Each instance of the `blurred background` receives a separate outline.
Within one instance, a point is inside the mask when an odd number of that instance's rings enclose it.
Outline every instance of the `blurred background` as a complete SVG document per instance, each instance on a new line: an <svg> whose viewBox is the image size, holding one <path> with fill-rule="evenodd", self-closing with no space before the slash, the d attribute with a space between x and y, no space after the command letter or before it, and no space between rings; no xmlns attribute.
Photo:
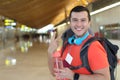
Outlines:
<svg viewBox="0 0 120 80"><path fill-rule="evenodd" d="M67 29L69 28L69 21L68 19L70 11L74 6L80 5L85 6L90 10L91 20L92 21L91 26L91 31L93 35L101 37L105 37L107 38L113 43L119 46L120 48L120 0L0 0L0 78L3 80L52 80L56 80L51 75L48 68L47 57L47 50L50 39L53 34L54 30L58 35L62 33ZM119 80L120 78L118 75L120 72L119 64L118 67L115 72L116 76L116 80ZM120 58L120 51L119 49L117 56L118 54L118 58Z"/></svg>

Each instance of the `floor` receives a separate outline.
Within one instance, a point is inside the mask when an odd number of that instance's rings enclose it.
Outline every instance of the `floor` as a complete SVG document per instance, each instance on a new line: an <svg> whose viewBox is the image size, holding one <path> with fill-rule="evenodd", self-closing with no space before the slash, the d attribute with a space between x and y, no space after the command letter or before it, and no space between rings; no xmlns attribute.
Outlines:
<svg viewBox="0 0 120 80"><path fill-rule="evenodd" d="M55 80L51 75L48 68L47 59L47 49L48 45L44 43L40 43L39 41L34 41L34 43L30 42L26 42L22 41L24 42L20 42L9 48L6 48L0 51L0 80ZM120 74L120 65L118 65L117 68L116 73L115 71L116 76L116 80L120 80L120 76L117 74Z"/></svg>
<svg viewBox="0 0 120 80"><path fill-rule="evenodd" d="M55 80L50 74L49 69L48 71L47 60L47 45L42 43L36 42L35 42L32 44L29 45L33 45L28 48L28 53L26 48L26 50L22 48L19 47L21 46L14 46L16 47L12 46L11 48L7 48L3 50L0 51L0 80ZM21 44L19 45L23 44L23 42L18 44Z"/></svg>

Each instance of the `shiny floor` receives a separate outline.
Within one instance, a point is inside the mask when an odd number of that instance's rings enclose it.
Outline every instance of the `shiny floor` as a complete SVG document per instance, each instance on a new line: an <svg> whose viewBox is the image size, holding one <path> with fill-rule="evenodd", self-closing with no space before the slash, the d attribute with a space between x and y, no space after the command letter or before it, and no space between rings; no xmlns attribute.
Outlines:
<svg viewBox="0 0 120 80"><path fill-rule="evenodd" d="M0 80L55 80L50 74L47 64L47 44L41 43L37 41L33 43L28 42L30 43L29 44L25 44L22 42L18 43L17 46L13 46L0 51ZM29 48L25 47L27 45L29 45ZM28 43L27 41L26 43ZM24 46L22 46L23 44Z"/></svg>
<svg viewBox="0 0 120 80"><path fill-rule="evenodd" d="M48 68L47 57L47 50L48 44L44 43L41 43L38 41L29 42L25 41L27 42L23 41L25 42L20 42L15 44L14 46L7 48L1 50L0 53L0 80L55 80L51 75ZM120 76L117 74L120 74L120 66L119 64L115 73L116 75L117 73L116 77L116 80L120 80Z"/></svg>

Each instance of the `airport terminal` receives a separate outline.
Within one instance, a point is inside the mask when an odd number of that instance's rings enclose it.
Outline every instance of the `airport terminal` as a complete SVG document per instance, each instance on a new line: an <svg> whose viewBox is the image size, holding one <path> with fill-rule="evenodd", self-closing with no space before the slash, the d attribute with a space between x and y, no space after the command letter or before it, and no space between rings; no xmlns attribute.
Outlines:
<svg viewBox="0 0 120 80"><path fill-rule="evenodd" d="M72 8L79 5L84 6L88 8L90 12L91 20L90 31L93 36L104 37L114 44L120 47L120 0L0 0L0 76L1 80L57 80L51 74L49 70L48 63L48 47L51 40L50 40L53 35L53 32L56 32L57 36L61 35L66 30L70 27L69 16L70 12ZM118 61L117 68L116 66L115 73L115 80L120 80L120 48L117 53ZM60 41L60 48L62 44L62 41Z"/></svg>

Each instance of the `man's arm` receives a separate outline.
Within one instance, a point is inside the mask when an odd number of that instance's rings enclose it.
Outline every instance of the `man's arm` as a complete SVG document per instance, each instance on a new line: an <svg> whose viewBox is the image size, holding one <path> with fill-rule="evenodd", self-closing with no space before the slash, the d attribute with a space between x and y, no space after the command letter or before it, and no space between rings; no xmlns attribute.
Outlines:
<svg viewBox="0 0 120 80"><path fill-rule="evenodd" d="M99 70L94 71L93 70L94 74L88 74L90 75L82 74L78 74L80 75L78 80L110 80L110 74L109 67L104 68ZM75 73L68 68L65 68L60 70L62 72L58 75L60 75L60 77L65 78L69 78L67 79L73 80L74 75Z"/></svg>
<svg viewBox="0 0 120 80"><path fill-rule="evenodd" d="M54 76L53 63L53 55L55 52L56 50L57 52L57 49L59 45L58 46L59 42L59 41L61 37L61 35L56 38L55 34L56 36L56 32L54 32L53 37L52 35L51 41L48 48L48 66L50 71L53 76Z"/></svg>
<svg viewBox="0 0 120 80"><path fill-rule="evenodd" d="M48 50L48 66L51 74L54 76L53 64L53 60L52 53L51 54Z"/></svg>
<svg viewBox="0 0 120 80"><path fill-rule="evenodd" d="M110 74L109 67L104 68L99 70L94 71L94 74L88 75L81 74L79 80L110 80Z"/></svg>

